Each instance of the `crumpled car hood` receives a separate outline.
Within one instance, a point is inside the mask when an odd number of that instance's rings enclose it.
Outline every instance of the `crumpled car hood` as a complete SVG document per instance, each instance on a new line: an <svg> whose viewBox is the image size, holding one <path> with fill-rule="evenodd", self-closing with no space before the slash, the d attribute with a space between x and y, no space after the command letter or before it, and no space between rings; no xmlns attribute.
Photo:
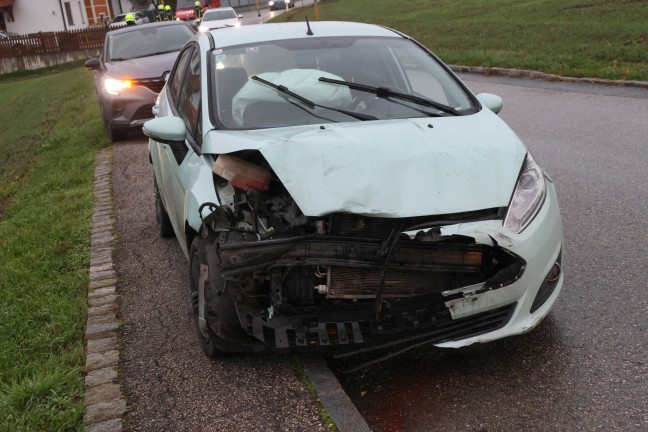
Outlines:
<svg viewBox="0 0 648 432"><path fill-rule="evenodd" d="M456 117L404 119L327 124L321 129L318 125L248 131L209 131L203 143L202 152L216 154L252 149L260 151L302 211L306 216L319 216L335 212L345 212L384 217L403 217L445 214L508 206L526 151L524 145L511 129L497 116L487 109L482 109L478 114Z"/></svg>
<svg viewBox="0 0 648 432"><path fill-rule="evenodd" d="M172 69L175 60L178 56L178 50L174 52L122 61L117 61L106 63L106 72L112 77L118 79L134 79L159 78Z"/></svg>

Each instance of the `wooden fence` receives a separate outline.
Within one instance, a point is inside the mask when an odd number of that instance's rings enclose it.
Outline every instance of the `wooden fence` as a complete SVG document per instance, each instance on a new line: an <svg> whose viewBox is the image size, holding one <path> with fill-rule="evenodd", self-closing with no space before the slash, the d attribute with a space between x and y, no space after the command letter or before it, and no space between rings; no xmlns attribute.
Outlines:
<svg viewBox="0 0 648 432"><path fill-rule="evenodd" d="M53 53L74 51L97 48L102 48L105 36L109 28L102 26L77 30L73 30L60 32L42 32L19 36L8 39L0 40L0 58L49 53Z"/></svg>

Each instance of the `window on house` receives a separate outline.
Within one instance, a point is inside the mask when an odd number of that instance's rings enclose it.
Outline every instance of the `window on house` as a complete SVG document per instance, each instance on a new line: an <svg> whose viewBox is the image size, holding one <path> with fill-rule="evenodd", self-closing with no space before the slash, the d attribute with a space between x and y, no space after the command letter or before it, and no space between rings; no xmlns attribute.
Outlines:
<svg viewBox="0 0 648 432"><path fill-rule="evenodd" d="M65 2L64 5L65 5L65 9L68 25L74 26L74 22L70 4L70 2Z"/></svg>
<svg viewBox="0 0 648 432"><path fill-rule="evenodd" d="M82 20L82 24L86 25L85 24L85 15L82 8L81 2L78 2L78 4L80 15Z"/></svg>

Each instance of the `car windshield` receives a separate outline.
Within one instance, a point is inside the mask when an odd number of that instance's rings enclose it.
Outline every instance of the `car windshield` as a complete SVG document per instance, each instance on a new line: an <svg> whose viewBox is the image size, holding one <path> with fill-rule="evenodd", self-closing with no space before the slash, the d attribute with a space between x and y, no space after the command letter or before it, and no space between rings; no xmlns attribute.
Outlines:
<svg viewBox="0 0 648 432"><path fill-rule="evenodd" d="M192 37L194 33L189 26L183 25L166 25L162 26L136 26L131 31L109 34L106 42L107 46L107 56L106 61L120 61L177 51L181 49L188 40Z"/></svg>
<svg viewBox="0 0 648 432"><path fill-rule="evenodd" d="M176 5L176 9L181 9L194 8L195 4L195 0L177 0Z"/></svg>
<svg viewBox="0 0 648 432"><path fill-rule="evenodd" d="M224 127L230 129L253 129L333 122L340 122L471 114L476 110L471 97L458 82L433 56L412 41L403 38L385 37L332 37L274 41L225 48L214 52L215 68L212 78L217 97L210 100L212 111Z"/></svg>
<svg viewBox="0 0 648 432"><path fill-rule="evenodd" d="M112 22L115 23L122 22L126 21L125 20L126 15L119 15L115 17Z"/></svg>
<svg viewBox="0 0 648 432"><path fill-rule="evenodd" d="M237 16L234 10L216 10L212 11L205 12L205 13L202 19L204 21L211 21L228 19L237 18Z"/></svg>

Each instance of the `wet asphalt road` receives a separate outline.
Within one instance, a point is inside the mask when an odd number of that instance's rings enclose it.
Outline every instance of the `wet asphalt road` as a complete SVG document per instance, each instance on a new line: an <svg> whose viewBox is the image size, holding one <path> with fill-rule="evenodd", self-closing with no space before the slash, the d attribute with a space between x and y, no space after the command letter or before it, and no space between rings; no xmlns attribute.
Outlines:
<svg viewBox="0 0 648 432"><path fill-rule="evenodd" d="M461 431L648 430L648 347L646 290L648 179L648 90L565 85L530 81L464 76L473 91L488 91L504 96L503 118L512 126L556 181L564 219L566 286L551 316L529 335L451 352L430 348L419 349L349 377L340 377L344 387L374 431ZM114 185L118 242L115 259L122 299L121 317L124 331L122 373L129 402L128 431L218 431L223 430L326 431L289 357L235 357L213 362L203 356L196 340L188 306L187 263L175 239L160 240L155 231L152 189L152 175L143 138L136 137L114 146Z"/></svg>
<svg viewBox="0 0 648 432"><path fill-rule="evenodd" d="M566 244L564 265L567 283L551 315L530 334L484 345L446 351L430 347L421 348L351 376L338 377L373 431L403 431L648 431L648 420L648 94L648 90L558 84L535 81L463 76L472 91L496 93L504 98L502 116L530 148L538 162L545 167L555 181L562 210Z"/></svg>
<svg viewBox="0 0 648 432"><path fill-rule="evenodd" d="M214 361L204 356L195 334L189 303L188 264L175 238L163 240L157 235L153 199L152 170L148 160L148 147L143 138L132 137L130 141L113 145L113 186L116 208L116 226L118 241L114 258L122 304L120 312L123 333L121 366L123 388L128 400L127 431L326 431L306 389L298 379L294 362L289 356L234 356Z"/></svg>

